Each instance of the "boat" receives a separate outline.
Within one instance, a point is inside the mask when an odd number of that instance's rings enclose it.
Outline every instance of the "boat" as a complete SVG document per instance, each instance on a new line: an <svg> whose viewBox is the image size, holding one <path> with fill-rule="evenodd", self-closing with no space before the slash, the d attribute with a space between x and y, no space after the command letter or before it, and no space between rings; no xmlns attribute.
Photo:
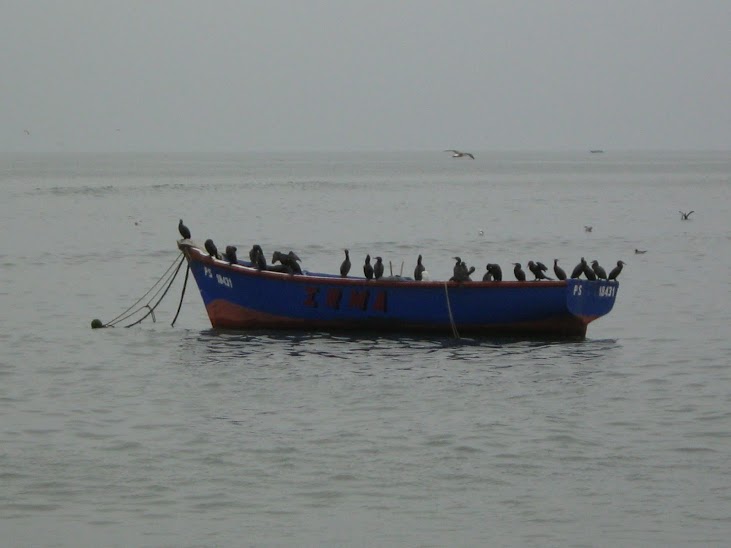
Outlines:
<svg viewBox="0 0 731 548"><path fill-rule="evenodd" d="M277 271L259 270L249 262L239 259L234 263L212 256L189 238L177 241L198 287L212 327L217 329L258 330L336 331L427 334L449 336L476 336L539 338L585 338L588 324L610 312L614 305L619 285L617 281L573 279L552 281L473 281L463 282L441 281L418 281L400 276L369 280L363 277L344 277L334 274L307 272L297 275Z"/></svg>

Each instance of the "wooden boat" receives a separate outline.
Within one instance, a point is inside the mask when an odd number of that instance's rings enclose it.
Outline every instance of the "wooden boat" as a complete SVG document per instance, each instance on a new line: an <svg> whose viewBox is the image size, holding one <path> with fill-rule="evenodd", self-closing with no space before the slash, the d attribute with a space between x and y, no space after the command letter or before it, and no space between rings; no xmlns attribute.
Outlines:
<svg viewBox="0 0 731 548"><path fill-rule="evenodd" d="M416 333L448 335L542 337L585 337L588 324L612 310L619 285L616 281L572 279L561 281L520 282L516 281L478 282L417 281L399 278L368 280L363 277L342 277L338 275L306 272L300 275L256 269L247 261L239 260L233 264L213 257L192 241L184 239L178 242L198 286L213 328L318 331L373 331L387 333Z"/></svg>

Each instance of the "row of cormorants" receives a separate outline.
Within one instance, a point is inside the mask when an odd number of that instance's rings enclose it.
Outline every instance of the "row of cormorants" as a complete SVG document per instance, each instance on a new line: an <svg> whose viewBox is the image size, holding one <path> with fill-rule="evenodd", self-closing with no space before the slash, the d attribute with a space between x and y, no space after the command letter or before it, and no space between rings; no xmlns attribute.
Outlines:
<svg viewBox="0 0 731 548"><path fill-rule="evenodd" d="M298 263L302 261L297 254L292 251L285 253L276 250L272 256L271 262L268 266L261 245L255 244L249 252L251 265L260 270L267 270L297 274L304 273ZM616 280L626 263L619 260L608 275L595 259L589 264L583 256L572 272L571 279L577 279L583 276L589 280ZM369 280L382 278L384 274L383 257L375 256L375 263L371 265L371 256L367 253L363 267L365 278ZM448 281L465 282L472 281L471 276L476 270L474 266L469 267L460 257L454 257L456 262L453 268L453 275ZM222 257L212 239L207 239L203 245L210 256L220 259L224 258L231 264L237 263L236 246L230 245L226 247L225 253ZM540 261L529 260L527 266L534 277L534 281L555 279L545 275L549 268ZM488 263L482 281L503 281L502 267L494 263ZM422 255L418 255L413 279L417 281L429 280L429 276L423 263ZM340 267L340 277L347 277L352 266L348 249L344 249L345 257ZM553 271L557 280L567 280L567 274L558 264L558 259L554 259ZM516 262L513 271L516 281L526 281L526 274L521 264ZM190 239L192 235L181 219L178 226L182 238Z"/></svg>

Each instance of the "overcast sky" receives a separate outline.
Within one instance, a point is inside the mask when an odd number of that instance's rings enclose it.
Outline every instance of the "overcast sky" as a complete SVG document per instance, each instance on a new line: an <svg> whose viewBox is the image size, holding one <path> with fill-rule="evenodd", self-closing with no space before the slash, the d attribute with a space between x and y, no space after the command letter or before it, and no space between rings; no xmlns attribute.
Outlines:
<svg viewBox="0 0 731 548"><path fill-rule="evenodd" d="M0 151L66 150L75 151L440 150L451 147L468 150L731 149L731 0L472 1L400 0L202 1L0 0Z"/></svg>

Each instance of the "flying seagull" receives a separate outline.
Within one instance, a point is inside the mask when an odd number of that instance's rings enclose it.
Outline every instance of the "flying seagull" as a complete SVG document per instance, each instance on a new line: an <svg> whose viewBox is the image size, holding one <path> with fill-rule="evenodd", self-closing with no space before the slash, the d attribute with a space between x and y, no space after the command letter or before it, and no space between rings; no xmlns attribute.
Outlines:
<svg viewBox="0 0 731 548"><path fill-rule="evenodd" d="M679 211L679 212L681 215L681 219L684 220L688 220L691 214L695 212L692 210L688 212Z"/></svg>
<svg viewBox="0 0 731 548"><path fill-rule="evenodd" d="M468 157L474 160L475 158L473 154L468 152L462 152L457 150L451 149L447 149L449 150L445 150L445 152L452 152L452 157L455 158L459 158Z"/></svg>

